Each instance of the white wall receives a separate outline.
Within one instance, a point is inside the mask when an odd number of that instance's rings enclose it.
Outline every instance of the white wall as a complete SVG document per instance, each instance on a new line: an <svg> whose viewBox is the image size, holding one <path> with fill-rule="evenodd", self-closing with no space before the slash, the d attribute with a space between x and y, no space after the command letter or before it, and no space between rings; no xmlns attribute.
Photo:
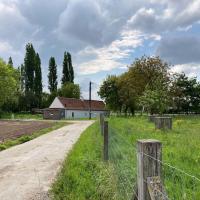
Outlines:
<svg viewBox="0 0 200 200"><path fill-rule="evenodd" d="M64 107L58 98L56 97L52 103L49 108L64 108Z"/></svg>
<svg viewBox="0 0 200 200"><path fill-rule="evenodd" d="M89 111L77 110L65 110L65 118L68 119L74 119L72 118L76 119L85 118L89 118ZM104 111L91 111L91 117L93 118L98 117L100 113L104 113ZM74 117L71 116L73 116L74 114ZM73 112L73 115L72 114Z"/></svg>

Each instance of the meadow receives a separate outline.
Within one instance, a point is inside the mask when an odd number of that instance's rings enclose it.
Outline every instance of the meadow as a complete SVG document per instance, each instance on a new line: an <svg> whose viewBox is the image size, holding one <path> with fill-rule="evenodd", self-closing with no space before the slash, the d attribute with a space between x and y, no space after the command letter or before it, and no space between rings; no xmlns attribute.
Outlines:
<svg viewBox="0 0 200 200"><path fill-rule="evenodd" d="M154 124L149 122L146 116L141 116L129 118L115 117L109 118L109 162L104 162L102 158L103 138L100 133L99 121L95 123L85 131L65 161L56 181L52 186L51 194L54 199L109 199L132 199L136 196L136 176L137 172L136 155L136 143L138 139L156 139L162 142L163 150L162 158L163 178L165 187L169 199L184 200L194 199L198 200L200 195L200 117L177 117L173 118L173 130L167 131L155 130Z"/></svg>

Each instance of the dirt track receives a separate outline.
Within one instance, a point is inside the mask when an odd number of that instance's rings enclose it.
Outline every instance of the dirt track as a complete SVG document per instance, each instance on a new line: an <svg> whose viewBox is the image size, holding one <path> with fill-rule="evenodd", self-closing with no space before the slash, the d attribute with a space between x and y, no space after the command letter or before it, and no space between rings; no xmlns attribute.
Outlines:
<svg viewBox="0 0 200 200"><path fill-rule="evenodd" d="M7 150L0 152L0 200L25 200L48 199L47 192L60 167L62 162L69 151L73 145L78 139L81 134L87 127L93 123L92 121L80 121L73 124L66 126L42 136L21 145L16 146Z"/></svg>

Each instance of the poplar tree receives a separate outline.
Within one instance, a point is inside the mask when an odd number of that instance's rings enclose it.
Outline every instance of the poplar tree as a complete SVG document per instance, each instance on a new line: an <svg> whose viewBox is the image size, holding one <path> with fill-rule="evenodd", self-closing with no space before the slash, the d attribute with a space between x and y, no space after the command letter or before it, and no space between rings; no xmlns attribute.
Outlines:
<svg viewBox="0 0 200 200"><path fill-rule="evenodd" d="M48 89L50 90L51 94L57 92L57 83L58 85L57 78L57 66L55 60L54 56L53 58L52 56L49 61L49 67L48 80L49 84Z"/></svg>
<svg viewBox="0 0 200 200"><path fill-rule="evenodd" d="M62 86L63 85L66 83L70 83L69 82L73 83L74 81L74 72L72 64L71 54L69 52L65 53L67 52L64 52L63 68Z"/></svg>
<svg viewBox="0 0 200 200"><path fill-rule="evenodd" d="M34 78L35 62L35 51L32 44L30 43L29 42L26 46L26 52L24 62L25 78L25 93L27 94L28 92L32 92L33 94L34 90Z"/></svg>
<svg viewBox="0 0 200 200"><path fill-rule="evenodd" d="M69 78L70 78L69 82L73 83L74 81L74 72L72 64L71 54L68 52L67 53L68 62L69 70Z"/></svg>
<svg viewBox="0 0 200 200"><path fill-rule="evenodd" d="M69 65L68 56L66 52L64 52L63 68L63 70L62 85L63 85L68 82L70 82L70 76Z"/></svg>
<svg viewBox="0 0 200 200"><path fill-rule="evenodd" d="M13 67L13 62L11 57L9 57L8 64L9 66Z"/></svg>
<svg viewBox="0 0 200 200"><path fill-rule="evenodd" d="M42 94L42 77L41 66L41 62L38 52L35 56L35 70L34 85L34 92L36 96L37 102L37 103L38 108L41 104Z"/></svg>

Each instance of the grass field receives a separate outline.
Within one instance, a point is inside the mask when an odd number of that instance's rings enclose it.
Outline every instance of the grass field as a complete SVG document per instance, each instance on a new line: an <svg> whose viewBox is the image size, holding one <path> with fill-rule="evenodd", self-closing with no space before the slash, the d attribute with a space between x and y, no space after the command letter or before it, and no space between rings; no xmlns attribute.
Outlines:
<svg viewBox="0 0 200 200"><path fill-rule="evenodd" d="M35 119L39 120L44 118L43 117L42 114L38 114L24 113L1 113L0 118L1 119Z"/></svg>
<svg viewBox="0 0 200 200"><path fill-rule="evenodd" d="M170 199L190 200L194 199L198 200L200 196L200 181L195 178L200 179L200 117L177 117L173 119L173 130L165 132L159 130L155 130L153 123L149 123L146 117L137 117L133 118L109 118L109 132L110 136L109 153L110 160L107 164L102 161L102 137L99 130L99 124L96 123L87 129L73 149L65 162L56 182L52 185L52 193L55 199L124 199L132 199L136 183L136 141L139 139L157 139L161 141L163 145L163 162L172 166L163 165L163 173L165 188ZM190 174L195 177L189 177Z"/></svg>

